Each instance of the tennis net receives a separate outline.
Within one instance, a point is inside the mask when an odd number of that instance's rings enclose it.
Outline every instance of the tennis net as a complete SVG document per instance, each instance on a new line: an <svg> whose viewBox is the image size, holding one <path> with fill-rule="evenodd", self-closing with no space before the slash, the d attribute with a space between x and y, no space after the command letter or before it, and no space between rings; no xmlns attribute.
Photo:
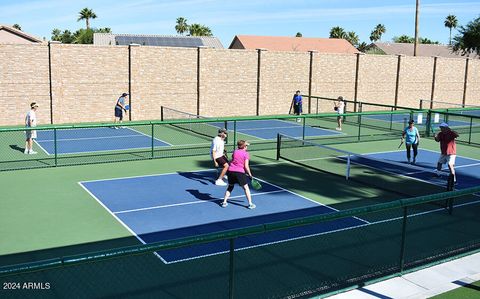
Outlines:
<svg viewBox="0 0 480 299"><path fill-rule="evenodd" d="M218 133L218 129L223 128L227 128L227 122L217 122L213 120L211 122L193 123L189 122L181 123L177 123L171 124L171 126L203 136L211 138L215 137ZM211 118L207 117L190 113L167 107L163 106L161 108L161 121L180 120L191 120L202 119L207 120Z"/></svg>
<svg viewBox="0 0 480 299"><path fill-rule="evenodd" d="M419 101L419 105L420 109L457 109L460 111L472 111L478 110L476 111L480 112L480 107L480 106L476 105L471 105L460 103L447 102L447 101L428 100L420 99ZM480 115L480 113L479 114L476 115Z"/></svg>
<svg viewBox="0 0 480 299"><path fill-rule="evenodd" d="M348 180L406 197L416 196L445 191L446 181L446 177L442 177L437 179L433 179L434 173L434 169L391 160L383 159L337 149L333 147L323 145L310 141L279 134L277 138L277 159L283 159L298 165L326 173L342 177ZM428 178L428 182L421 178Z"/></svg>

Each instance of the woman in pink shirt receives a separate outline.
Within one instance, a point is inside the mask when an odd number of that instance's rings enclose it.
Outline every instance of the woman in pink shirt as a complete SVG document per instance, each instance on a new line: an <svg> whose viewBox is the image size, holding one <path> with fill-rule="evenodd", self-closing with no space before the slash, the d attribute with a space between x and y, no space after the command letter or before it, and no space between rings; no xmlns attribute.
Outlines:
<svg viewBox="0 0 480 299"><path fill-rule="evenodd" d="M249 166L249 161L250 157L246 147L250 144L243 140L238 140L237 145L238 149L235 150L232 155L232 159L229 164L228 173L227 171L228 179L228 185L227 189L225 193L224 199L221 205L223 207L227 207L228 205L227 201L230 196L235 184L237 183L243 188L249 204L248 208L253 210L256 206L252 203L251 196L248 184L248 180L246 175L252 177L252 175Z"/></svg>

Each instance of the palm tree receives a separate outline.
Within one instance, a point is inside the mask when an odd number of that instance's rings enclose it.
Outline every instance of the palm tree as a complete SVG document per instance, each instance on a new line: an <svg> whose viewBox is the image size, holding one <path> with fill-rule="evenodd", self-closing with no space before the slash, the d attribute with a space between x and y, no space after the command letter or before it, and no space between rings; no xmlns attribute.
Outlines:
<svg viewBox="0 0 480 299"><path fill-rule="evenodd" d="M87 8L83 8L79 13L79 17L77 20L77 21L86 20L86 28L87 30L91 28L90 27L89 20L97 18L96 14L93 11L93 10Z"/></svg>
<svg viewBox="0 0 480 299"><path fill-rule="evenodd" d="M369 45L365 42L361 42L363 43L358 44L357 49L358 50L364 53L369 49Z"/></svg>
<svg viewBox="0 0 480 299"><path fill-rule="evenodd" d="M189 36L212 36L212 33L209 27L196 23L189 26Z"/></svg>
<svg viewBox="0 0 480 299"><path fill-rule="evenodd" d="M386 32L386 28L383 24L379 24L375 27L374 31L378 34L379 40L381 40L381 36Z"/></svg>
<svg viewBox="0 0 480 299"><path fill-rule="evenodd" d="M346 38L347 34L346 33L342 27L336 26L337 27L332 27L330 31L330 38Z"/></svg>
<svg viewBox="0 0 480 299"><path fill-rule="evenodd" d="M374 30L371 32L370 39L373 43L374 42L378 41L380 39L380 35Z"/></svg>
<svg viewBox="0 0 480 299"><path fill-rule="evenodd" d="M303 36L301 32L297 32L296 35L296 37L302 37Z"/></svg>
<svg viewBox="0 0 480 299"><path fill-rule="evenodd" d="M21 31L22 30L20 25L18 24L14 24L12 27L16 29Z"/></svg>
<svg viewBox="0 0 480 299"><path fill-rule="evenodd" d="M345 39L350 42L353 46L357 46L359 43L359 36L353 31L351 31L347 33Z"/></svg>
<svg viewBox="0 0 480 299"><path fill-rule="evenodd" d="M452 28L456 28L458 24L458 21L455 15L448 15L445 20L444 23L445 27L449 28L450 32L449 39L449 44L452 45Z"/></svg>
<svg viewBox="0 0 480 299"><path fill-rule="evenodd" d="M189 26L187 23L187 19L184 18L184 17L180 17L176 19L176 24L175 28L176 32L182 35L189 30Z"/></svg>

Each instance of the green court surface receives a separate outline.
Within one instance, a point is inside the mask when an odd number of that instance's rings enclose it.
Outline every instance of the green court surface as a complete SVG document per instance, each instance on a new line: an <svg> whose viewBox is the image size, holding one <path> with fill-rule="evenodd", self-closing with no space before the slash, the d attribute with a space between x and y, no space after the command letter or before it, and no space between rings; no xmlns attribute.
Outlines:
<svg viewBox="0 0 480 299"><path fill-rule="evenodd" d="M478 281L471 284L465 285L456 289L450 291L430 298L434 299L474 299L479 298L480 294L480 281Z"/></svg>
<svg viewBox="0 0 480 299"><path fill-rule="evenodd" d="M0 172L2 194L0 216L0 266L33 261L139 244L138 240L83 189L77 182L207 169L213 168L207 155L184 157ZM296 295L307 289L314 289L318 292L333 290L342 286L336 281L352 279L352 284L366 269L378 267L388 274L396 272L400 241L401 209L390 212L372 214L364 217L370 221L393 219L378 226L369 226L356 230L347 230L336 233L239 251L236 256L236 294L238 298L284 297L289 294ZM1 298L43 295L58 297L72 292L81 297L148 297L167 298L228 298L228 255L217 255L171 265L162 264L154 255L143 254L49 271L43 271L10 277L0 277L0 281L41 281L51 283L52 289L43 293L34 293L24 290L17 292L0 291ZM406 197L398 192L384 190L355 181L346 182L344 178L305 168L282 160L276 161L276 150L251 151L251 165L254 176L339 210L387 202ZM436 247L443 248L480 239L479 224L480 205L471 205L449 216L446 212L428 214L412 220L407 249L410 253L406 259L414 267L419 259L428 259L427 254L436 254ZM396 186L412 196L443 192L445 188L418 182L405 183L405 178L398 178L383 174L373 173L370 178L378 184L390 184L394 191ZM339 149L360 153L396 151L399 140L336 144ZM478 148L457 144L459 155L480 160ZM437 150L438 144L425 138L421 142L421 148ZM194 143L203 142L209 144L208 139L191 136ZM432 210L431 206L417 208L418 211ZM426 237L431 241L427 244L422 242ZM174 133L170 141L175 142Z"/></svg>

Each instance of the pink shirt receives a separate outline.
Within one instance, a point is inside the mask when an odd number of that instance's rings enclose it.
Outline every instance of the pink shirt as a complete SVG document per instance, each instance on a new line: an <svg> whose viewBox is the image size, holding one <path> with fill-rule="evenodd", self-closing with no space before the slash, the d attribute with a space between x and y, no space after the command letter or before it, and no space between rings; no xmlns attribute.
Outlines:
<svg viewBox="0 0 480 299"><path fill-rule="evenodd" d="M236 149L233 153L231 162L230 162L228 170L234 172L246 173L245 172L245 161L250 159L249 154L245 149Z"/></svg>

